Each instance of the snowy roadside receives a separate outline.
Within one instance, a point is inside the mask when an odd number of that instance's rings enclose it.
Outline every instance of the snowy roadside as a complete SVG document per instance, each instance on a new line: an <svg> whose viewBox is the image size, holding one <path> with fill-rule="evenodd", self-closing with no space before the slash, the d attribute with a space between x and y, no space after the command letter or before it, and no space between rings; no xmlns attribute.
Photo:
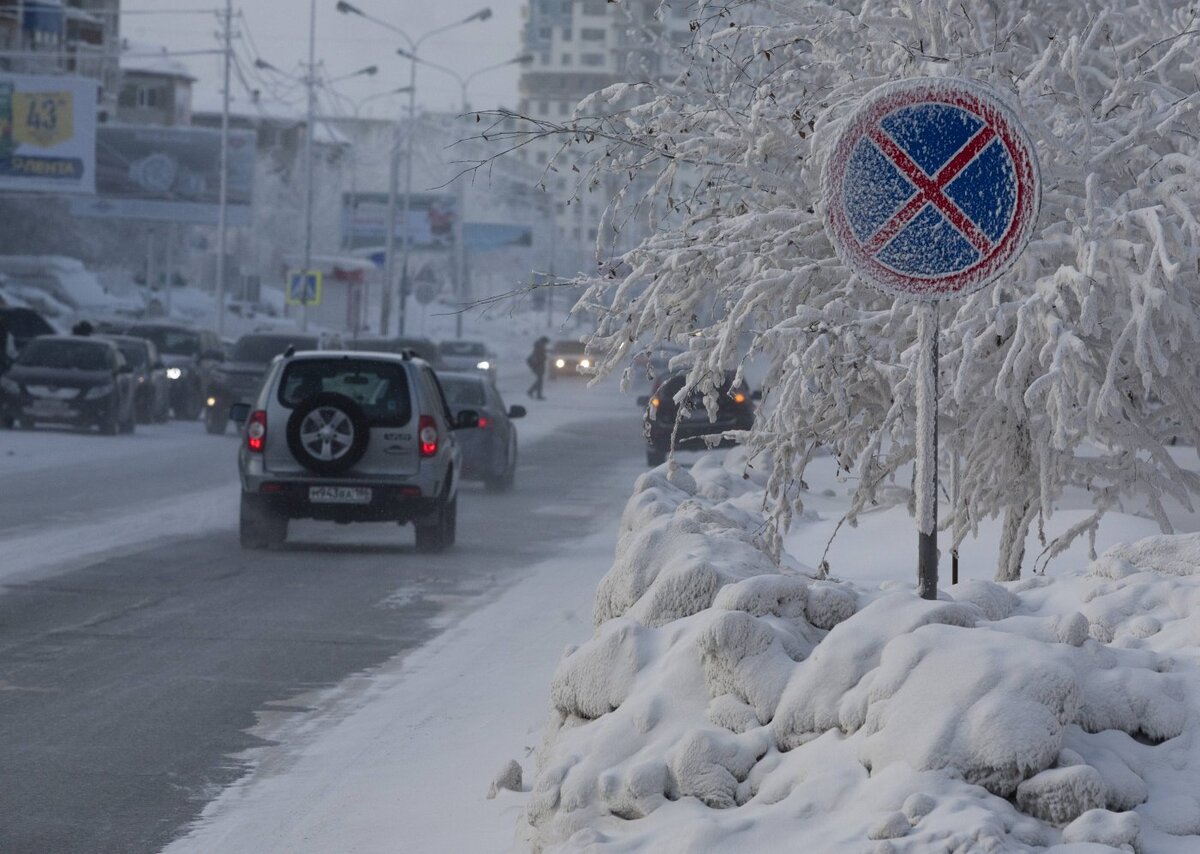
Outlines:
<svg viewBox="0 0 1200 854"><path fill-rule="evenodd" d="M982 579L992 566L973 559L974 579L943 587L939 603L914 597L912 520L901 510L868 515L859 529L841 534L848 544L828 582L810 576L845 500L813 470L810 511L787 539L792 555L778 571L755 543L762 484L735 450L723 462L714 454L668 480L665 466L640 478L624 514L615 563L595 592L595 633L561 661L549 688L554 710L539 757L522 840L535 851L782 851L797 840L818 841L822 852L1116 850L1190 853L1200 832L1200 723L1194 712L1200 702L1200 534L1156 538L1114 548L1089 566L1085 550L1062 555L1049 574L1001 586ZM1143 518L1114 514L1101 526L1100 544L1155 531ZM996 532L985 528L972 547L977 558L996 552Z"/></svg>
<svg viewBox="0 0 1200 854"><path fill-rule="evenodd" d="M213 531L235 529L237 523L236 480L233 476L230 485L189 494L170 501L129 509L118 517L6 537L0 543L3 553L0 562L0 584L10 584L67 572L87 562L141 550L154 543L184 536L194 536Z"/></svg>
<svg viewBox="0 0 1200 854"><path fill-rule="evenodd" d="M165 849L172 854L219 851L304 852L507 851L528 795L502 791L494 801L486 798L489 780L508 760L517 759L531 773L530 753L540 740L540 723L546 716L545 687L564 646L588 630L590 601L596 582L611 563L614 536L610 518L599 533L572 546L569 553L541 564L491 604L468 615L449 615L444 633L420 650L319 694L289 701L312 709L304 713L265 714L253 734L276 744L241 756L256 764L256 770L209 805L190 834Z"/></svg>

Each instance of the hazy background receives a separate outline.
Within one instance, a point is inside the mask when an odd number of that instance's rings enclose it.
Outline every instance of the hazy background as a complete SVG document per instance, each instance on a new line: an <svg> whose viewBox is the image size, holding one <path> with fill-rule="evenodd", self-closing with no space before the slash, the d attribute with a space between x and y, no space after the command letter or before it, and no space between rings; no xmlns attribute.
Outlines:
<svg viewBox="0 0 1200 854"><path fill-rule="evenodd" d="M338 14L335 0L317 0L316 53L321 75L326 80L349 74L367 65L378 65L379 73L373 77L356 77L333 84L338 91L355 101L408 84L409 61L396 55L395 49L404 45L401 37L359 16ZM234 46L249 87L277 93L303 104L303 87L252 67L257 57L296 77L303 76L308 49L310 0L234 0L239 36ZM122 13L121 36L133 41L164 45L174 52L217 49L221 0L128 0ZM429 38L421 47L421 57L452 68L464 77L478 69L519 55L522 0L496 0L490 4L494 16ZM360 0L353 5L398 27L415 39L437 27L464 18L488 4L487 0ZM470 83L469 98L473 110L515 105L518 66L511 66L478 76ZM450 76L426 66L418 70L417 99L419 106L436 110L457 110L461 88ZM220 91L221 58L214 56L180 56L198 79L196 90L199 96ZM362 115L383 116L402 106L405 99L378 99L363 106ZM235 73L232 92L242 97L246 90Z"/></svg>

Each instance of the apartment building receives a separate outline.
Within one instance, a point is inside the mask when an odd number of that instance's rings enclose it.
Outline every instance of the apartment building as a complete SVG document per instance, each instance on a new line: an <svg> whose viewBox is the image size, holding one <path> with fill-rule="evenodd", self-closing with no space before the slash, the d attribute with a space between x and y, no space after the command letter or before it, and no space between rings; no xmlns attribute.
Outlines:
<svg viewBox="0 0 1200 854"><path fill-rule="evenodd" d="M672 72L680 46L692 40L685 2L660 8L657 0L528 0L524 10L523 50L534 58L520 75L518 113L541 122L563 124L570 121L579 102L589 94L615 83L658 79ZM598 234L602 214L617 186L610 180L589 191L582 181L596 153L578 145L563 151L563 139L552 134L529 142L519 155L544 174L543 181L555 201L558 236L558 273L593 269L598 238L606 245L613 236ZM637 235L620 234L618 242L627 246Z"/></svg>
<svg viewBox="0 0 1200 854"><path fill-rule="evenodd" d="M120 77L119 0L0 0L0 70L23 74L72 74L94 78L100 83L99 102L101 114L111 114L115 108Z"/></svg>

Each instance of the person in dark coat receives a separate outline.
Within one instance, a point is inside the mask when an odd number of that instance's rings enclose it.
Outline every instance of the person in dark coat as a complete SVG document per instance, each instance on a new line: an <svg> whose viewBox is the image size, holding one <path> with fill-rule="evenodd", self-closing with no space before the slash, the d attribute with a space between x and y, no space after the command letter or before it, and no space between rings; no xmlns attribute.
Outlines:
<svg viewBox="0 0 1200 854"><path fill-rule="evenodd" d="M532 352L527 359L527 364L536 378L527 391L528 397L544 400L543 387L547 358L546 350L550 340L544 335L535 341Z"/></svg>

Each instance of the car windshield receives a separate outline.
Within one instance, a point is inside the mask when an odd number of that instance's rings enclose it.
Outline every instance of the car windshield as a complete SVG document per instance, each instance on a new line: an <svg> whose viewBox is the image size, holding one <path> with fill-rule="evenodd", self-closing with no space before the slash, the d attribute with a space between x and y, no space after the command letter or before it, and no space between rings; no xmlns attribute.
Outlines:
<svg viewBox="0 0 1200 854"><path fill-rule="evenodd" d="M476 407L486 405L486 395L482 382L478 380L449 377L443 375L439 378L448 403L452 406L469 406Z"/></svg>
<svg viewBox="0 0 1200 854"><path fill-rule="evenodd" d="M96 371L108 369L107 348L99 342L52 339L34 339L21 354L17 362L23 366L34 367Z"/></svg>
<svg viewBox="0 0 1200 854"><path fill-rule="evenodd" d="M200 352L200 333L190 330L182 330L157 327L134 327L129 330L129 334L147 339L153 342L162 353L171 355L186 356L197 356Z"/></svg>
<svg viewBox="0 0 1200 854"><path fill-rule="evenodd" d="M439 352L444 356L482 357L487 355L487 351L485 346L482 342L460 341L444 341L439 344Z"/></svg>
<svg viewBox="0 0 1200 854"><path fill-rule="evenodd" d="M577 354L581 355L585 353L585 344L581 342L564 340L556 342L553 349L556 354Z"/></svg>
<svg viewBox="0 0 1200 854"><path fill-rule="evenodd" d="M313 359L302 359L291 362L284 371L279 390L279 402L290 409L317 394L330 392L346 396L360 405L371 422L378 425L399 426L407 423L411 417L411 405L407 374L402 365L388 362L340 358L335 360Z"/></svg>
<svg viewBox="0 0 1200 854"><path fill-rule="evenodd" d="M148 363L147 347L143 344L136 342L123 342L118 342L118 348L128 363L135 368L144 368Z"/></svg>
<svg viewBox="0 0 1200 854"><path fill-rule="evenodd" d="M26 309L10 309L0 312L0 317L12 335L22 339L35 337L40 335L53 334L54 331L46 321L34 311Z"/></svg>
<svg viewBox="0 0 1200 854"><path fill-rule="evenodd" d="M282 355L291 345L297 351L318 349L318 339L313 336L247 335L238 340L233 349L232 361L260 364L268 364L275 356Z"/></svg>

